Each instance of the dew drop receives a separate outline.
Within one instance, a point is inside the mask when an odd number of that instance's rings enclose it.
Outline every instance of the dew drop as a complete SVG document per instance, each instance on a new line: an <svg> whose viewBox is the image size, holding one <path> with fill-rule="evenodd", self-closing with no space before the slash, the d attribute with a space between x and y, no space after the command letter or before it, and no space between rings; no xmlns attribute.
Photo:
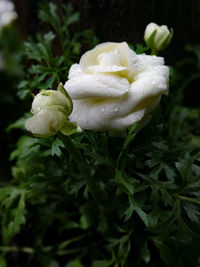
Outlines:
<svg viewBox="0 0 200 267"><path fill-rule="evenodd" d="M116 104L113 108L113 109L116 113L119 109L119 108Z"/></svg>
<svg viewBox="0 0 200 267"><path fill-rule="evenodd" d="M156 83L155 79L154 81L153 79L151 82L152 85L155 85Z"/></svg>

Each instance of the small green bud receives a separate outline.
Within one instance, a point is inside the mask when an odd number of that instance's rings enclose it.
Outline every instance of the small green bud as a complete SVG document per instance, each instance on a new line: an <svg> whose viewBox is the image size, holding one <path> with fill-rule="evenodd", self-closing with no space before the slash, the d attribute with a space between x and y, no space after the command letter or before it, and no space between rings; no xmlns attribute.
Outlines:
<svg viewBox="0 0 200 267"><path fill-rule="evenodd" d="M27 120L25 124L26 129L34 135L38 137L47 137L55 134L59 131L66 135L69 135L77 131L80 131L75 123L68 121L68 117L71 113L73 108L72 101L71 99L65 90L62 84L60 84L58 90L43 90L35 96L32 105L31 112L34 116Z"/></svg>
<svg viewBox="0 0 200 267"><path fill-rule="evenodd" d="M158 25L154 23L149 23L151 24L148 24L145 30L144 37L147 47L148 47L152 50L153 54L157 54L157 52L162 50L166 49L169 44L170 44L173 34L173 30L170 31L166 25L158 26Z"/></svg>

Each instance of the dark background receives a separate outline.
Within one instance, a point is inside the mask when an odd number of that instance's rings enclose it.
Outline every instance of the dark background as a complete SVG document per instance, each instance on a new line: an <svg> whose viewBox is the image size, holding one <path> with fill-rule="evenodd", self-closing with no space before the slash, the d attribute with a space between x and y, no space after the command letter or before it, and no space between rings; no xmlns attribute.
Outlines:
<svg viewBox="0 0 200 267"><path fill-rule="evenodd" d="M57 4L60 8L62 3L72 3L75 9L80 12L80 16L82 28L93 28L100 42L113 41L117 42L126 41L133 44L143 42L143 35L146 25L151 22L154 22L161 25L166 24L169 28L173 28L174 32L174 39L167 53L171 62L174 59L181 58L185 44L190 43L194 44L200 42L200 0L116 0L63 0L52 1ZM40 1L14 0L19 17L20 28L24 36L32 34L39 30L39 27L37 17L37 6Z"/></svg>

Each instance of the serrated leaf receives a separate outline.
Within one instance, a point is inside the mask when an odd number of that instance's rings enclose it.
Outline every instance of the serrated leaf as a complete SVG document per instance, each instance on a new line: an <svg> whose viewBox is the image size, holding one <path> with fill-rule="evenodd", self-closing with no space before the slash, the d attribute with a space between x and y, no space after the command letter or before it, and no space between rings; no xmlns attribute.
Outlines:
<svg viewBox="0 0 200 267"><path fill-rule="evenodd" d="M55 155L59 157L61 156L62 152L60 148L64 148L65 147L62 141L58 138L57 138L53 141L51 149L51 155L53 156Z"/></svg>
<svg viewBox="0 0 200 267"><path fill-rule="evenodd" d="M200 212L198 208L198 207L191 203L185 202L184 201L183 207L185 210L189 218L192 222L194 222L198 223L198 222L200 218Z"/></svg>
<svg viewBox="0 0 200 267"><path fill-rule="evenodd" d="M164 165L163 168L168 179L174 181L174 180L176 176L176 174L174 170L167 165Z"/></svg>
<svg viewBox="0 0 200 267"><path fill-rule="evenodd" d="M118 185L120 189L121 186L123 186L127 193L133 195L134 193L134 191L133 186L124 179L123 174L122 172L116 169L115 177L115 181Z"/></svg>
<svg viewBox="0 0 200 267"><path fill-rule="evenodd" d="M54 76L56 75L52 75L48 80L38 87L42 90L47 89L52 89L53 86L52 86L54 82L56 77Z"/></svg>
<svg viewBox="0 0 200 267"><path fill-rule="evenodd" d="M134 211L135 211L144 223L146 226L147 228L149 224L148 220L148 216L140 207L132 197L129 197L129 208L125 211L124 216L125 214L125 221L128 221L131 217Z"/></svg>
<svg viewBox="0 0 200 267"><path fill-rule="evenodd" d="M183 182L187 182L190 179L192 171L192 167L193 161L194 159L187 153L186 152L185 158L180 161L175 163L175 165L179 172L183 181Z"/></svg>
<svg viewBox="0 0 200 267"><path fill-rule="evenodd" d="M1 191L0 192L0 197L1 199L3 195L3 198L1 202L1 208L3 209L7 208L7 211L3 217L3 229L2 233L4 244L8 244L10 240L14 235L18 233L21 227L21 225L25 223L25 216L24 216L26 211L25 206L25 190L15 189L17 188L11 187L5 190ZM17 201L15 200L18 200L16 206L12 207L11 205ZM2 192L4 192L7 194L2 195Z"/></svg>
<svg viewBox="0 0 200 267"><path fill-rule="evenodd" d="M78 21L79 19L79 13L75 13L69 17L66 22L67 27L68 26Z"/></svg>
<svg viewBox="0 0 200 267"><path fill-rule="evenodd" d="M18 86L19 89L23 88L27 86L28 82L27 80L24 80L20 82Z"/></svg>

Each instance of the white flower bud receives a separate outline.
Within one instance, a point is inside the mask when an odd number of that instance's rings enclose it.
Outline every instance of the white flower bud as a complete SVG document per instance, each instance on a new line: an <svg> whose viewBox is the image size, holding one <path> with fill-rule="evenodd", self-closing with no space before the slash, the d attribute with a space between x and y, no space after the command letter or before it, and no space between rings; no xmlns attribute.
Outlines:
<svg viewBox="0 0 200 267"><path fill-rule="evenodd" d="M25 124L26 129L36 136L41 137L47 137L53 135L60 130L63 134L67 135L71 134L77 130L77 126L72 122L67 121L69 116L72 111L72 101L63 88L61 84L59 86L59 90L55 91L56 90L43 90L38 94L35 97L33 101L31 111L34 116L27 120Z"/></svg>
<svg viewBox="0 0 200 267"><path fill-rule="evenodd" d="M53 135L62 128L67 118L62 111L60 111L56 110L56 108L49 106L47 106L37 113L32 117L26 121L25 125L26 129L32 133L34 135L38 137L47 137Z"/></svg>
<svg viewBox="0 0 200 267"><path fill-rule="evenodd" d="M72 109L72 104L69 98L65 97L60 91L50 90L43 90L38 94L36 95L32 104L31 112L34 116L36 114L45 107L50 106L58 106L62 107L67 117L71 113Z"/></svg>
<svg viewBox="0 0 200 267"><path fill-rule="evenodd" d="M173 31L171 28L171 33L169 30L167 26L166 25L158 26L158 25L154 23L151 23L147 25L144 35L144 39L148 47L154 51L155 53L159 51L164 50L170 43L173 35Z"/></svg>

